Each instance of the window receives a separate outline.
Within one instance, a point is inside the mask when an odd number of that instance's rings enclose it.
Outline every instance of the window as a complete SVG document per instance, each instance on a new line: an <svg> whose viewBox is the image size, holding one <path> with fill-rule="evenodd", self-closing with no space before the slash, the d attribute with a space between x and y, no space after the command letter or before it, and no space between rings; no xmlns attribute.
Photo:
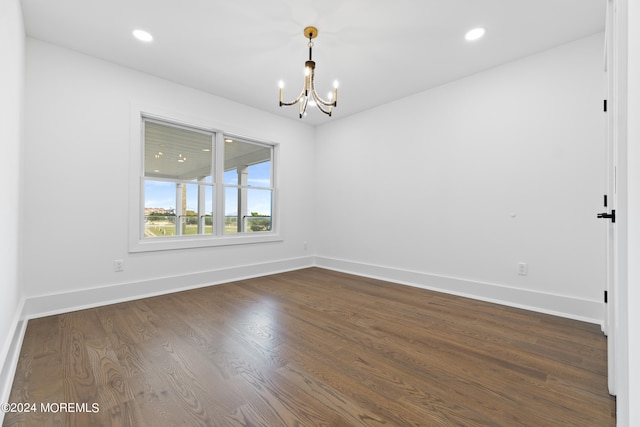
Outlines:
<svg viewBox="0 0 640 427"><path fill-rule="evenodd" d="M141 160L142 165L141 182L137 190L140 209L136 216L134 231L137 236L130 238L130 251L157 250L260 242L280 240L275 230L274 209L275 200L274 167L275 145L206 128L174 122L148 115L142 115L140 133L142 140Z"/></svg>
<svg viewBox="0 0 640 427"><path fill-rule="evenodd" d="M143 238L151 238L173 236L215 234L215 228L213 224L213 199L214 189L213 176L215 133L191 129L163 123L144 118L144 229Z"/></svg>
<svg viewBox="0 0 640 427"><path fill-rule="evenodd" d="M270 147L226 136L224 136L224 166L225 220L224 233L229 234L247 232L257 232L270 231L272 223L272 208L273 192L271 175L272 157L272 151Z"/></svg>

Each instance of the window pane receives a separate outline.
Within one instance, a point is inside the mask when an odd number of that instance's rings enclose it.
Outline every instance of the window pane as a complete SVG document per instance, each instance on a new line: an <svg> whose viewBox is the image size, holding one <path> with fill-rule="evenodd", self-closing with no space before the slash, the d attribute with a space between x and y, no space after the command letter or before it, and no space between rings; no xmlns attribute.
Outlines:
<svg viewBox="0 0 640 427"><path fill-rule="evenodd" d="M144 174L148 177L157 177L169 179L191 180L195 179L211 183L211 175L213 134L194 130L189 130L179 127L167 125L145 120L144 132L145 160Z"/></svg>
<svg viewBox="0 0 640 427"><path fill-rule="evenodd" d="M242 187L227 187L225 190L225 234L243 232L272 231L272 190L255 189ZM240 199L243 203L238 203Z"/></svg>
<svg viewBox="0 0 640 427"><path fill-rule="evenodd" d="M175 235L176 227L175 223L176 221L175 211L176 201L176 183L159 181L145 180L144 191L144 218L145 222L144 237L158 237Z"/></svg>

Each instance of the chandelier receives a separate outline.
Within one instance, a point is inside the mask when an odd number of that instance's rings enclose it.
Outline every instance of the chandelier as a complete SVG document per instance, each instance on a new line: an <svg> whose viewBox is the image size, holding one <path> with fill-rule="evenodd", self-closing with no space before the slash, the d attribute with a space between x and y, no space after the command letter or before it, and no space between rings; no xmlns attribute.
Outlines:
<svg viewBox="0 0 640 427"><path fill-rule="evenodd" d="M309 39L308 45L309 49L309 60L305 62L305 71L304 86L299 96L294 100L290 102L283 102L283 91L284 83L280 80L279 87L279 106L289 106L299 103L299 117L301 118L306 115L307 105L318 106L318 109L331 117L333 108L337 106L337 95L338 81L334 82L333 92L329 94L329 101L323 99L317 94L315 86L315 61L312 60L312 49L314 45L312 40L317 37L318 31L316 27L310 26L304 29L304 36Z"/></svg>

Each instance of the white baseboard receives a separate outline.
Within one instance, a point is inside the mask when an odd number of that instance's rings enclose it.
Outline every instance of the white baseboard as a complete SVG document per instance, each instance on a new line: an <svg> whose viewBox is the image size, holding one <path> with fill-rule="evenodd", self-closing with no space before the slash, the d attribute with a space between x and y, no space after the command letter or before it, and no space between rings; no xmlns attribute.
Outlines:
<svg viewBox="0 0 640 427"><path fill-rule="evenodd" d="M575 298L500 285L473 281L458 278L434 275L426 273L326 257L316 256L316 266L323 268L392 282L485 301L572 319L602 325L604 321L604 307L602 302Z"/></svg>
<svg viewBox="0 0 640 427"><path fill-rule="evenodd" d="M86 289L27 298L22 313L24 319L30 319L133 300L188 290L213 285L300 269L314 266L314 258L310 256L261 263L244 265L174 276L161 277L126 283L90 288Z"/></svg>
<svg viewBox="0 0 640 427"><path fill-rule="evenodd" d="M10 332L0 355L2 363L0 365L0 403L4 403L9 402L9 398L18 362L18 360L26 327L26 321L22 320L21 315L24 305L24 299L21 299L14 320L11 324ZM4 412L0 410L0 425L2 425L4 418Z"/></svg>

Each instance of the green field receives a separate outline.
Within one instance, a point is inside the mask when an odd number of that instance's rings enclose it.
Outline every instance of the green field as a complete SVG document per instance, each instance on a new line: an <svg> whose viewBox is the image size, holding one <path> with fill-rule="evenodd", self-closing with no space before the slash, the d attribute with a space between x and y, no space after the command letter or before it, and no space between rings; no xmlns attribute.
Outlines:
<svg viewBox="0 0 640 427"><path fill-rule="evenodd" d="M145 237L159 237L172 236L176 235L176 226L172 221L160 220L154 220L145 222ZM228 218L225 222L224 234L230 234L237 233L237 221L233 218ZM182 235L196 235L198 232L197 224L184 224ZM213 234L213 225L205 225L205 230L204 234ZM246 230L249 232L254 231L249 228Z"/></svg>
<svg viewBox="0 0 640 427"><path fill-rule="evenodd" d="M153 237L172 236L176 234L176 229L175 224L171 223L147 223L145 226L145 237ZM197 234L198 228L196 224L188 224L183 226L183 235L193 235ZM205 234L212 234L213 230L213 226L207 225L205 228ZM227 230L225 227L225 233L234 232L231 230Z"/></svg>

